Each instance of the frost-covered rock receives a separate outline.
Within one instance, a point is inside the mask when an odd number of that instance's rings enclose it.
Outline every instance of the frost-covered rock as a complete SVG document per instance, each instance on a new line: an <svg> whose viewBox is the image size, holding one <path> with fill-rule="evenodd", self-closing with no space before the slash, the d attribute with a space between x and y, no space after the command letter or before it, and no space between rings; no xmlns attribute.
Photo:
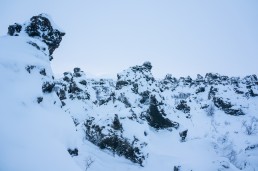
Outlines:
<svg viewBox="0 0 258 171"><path fill-rule="evenodd" d="M210 150L214 148L212 155L223 156L223 159L211 159L209 164L204 168L211 169L227 169L231 168L233 170L257 167L248 159L243 159L244 154L236 153L246 148L234 141L238 149L232 148L228 148L234 142L229 139L234 139L236 132L246 134L241 125L243 120L237 118L245 113L245 117L250 117L258 114L254 112L257 108L256 100L257 86L255 76L243 78L222 76L218 74L209 73L204 77L198 74L196 79L189 77L174 78L170 73L162 80L156 80L151 73L152 66L148 61L142 65L130 67L117 75L117 81L101 79L100 80L90 79L79 69L74 69L74 73L66 72L61 80L56 85L67 85L69 84L80 85L82 91L69 91L69 88L63 88L63 93L58 91L60 99L67 105L62 108L72 116L78 129L82 131L85 138L103 150L107 150L116 155L124 157L149 169L152 165L147 163L155 153L153 153L153 143L150 139L158 137L159 131L164 131L169 134L174 143L183 143L182 148L177 145L169 150L164 150L163 153L174 155L179 150L184 150L196 139L203 144L205 139L215 146L204 145ZM196 163L200 162L201 167L194 167L195 164L183 165L179 163L175 163L176 168L187 168L191 169L196 168L200 169L203 165L201 161L206 159L200 158ZM251 163L246 168L241 164L247 161ZM162 144L168 140L165 139L161 140L154 140ZM245 140L255 142L252 137L246 137ZM83 98L85 93L89 94L89 98ZM249 128L248 122L246 122L245 128ZM230 124L239 126L231 128ZM227 143L222 142L226 136ZM163 148L154 145L158 150ZM178 156L186 157L180 153ZM82 96L78 98L72 98L76 96Z"/></svg>
<svg viewBox="0 0 258 171"><path fill-rule="evenodd" d="M22 24L15 23L14 25L10 25L8 28L8 35L13 36L19 36L24 34L29 36L30 37L38 39L46 44L48 47L49 54L52 55L55 49L59 47L61 40L62 42L62 37L66 34L60 30L53 22L50 17L46 14L39 14L41 15L33 16L29 21ZM38 46L35 43L34 46Z"/></svg>
<svg viewBox="0 0 258 171"><path fill-rule="evenodd" d="M151 73L152 65L146 61L143 65L130 67L117 75L117 81L101 79L100 80L88 79L79 68L75 68L73 73L66 72L61 80L56 84L68 87L69 84L77 85L81 85L81 91L69 91L69 88L62 88L62 91L58 91L60 99L67 105L62 108L72 116L78 129L82 130L84 137L101 149L107 150L118 156L122 156L147 168L148 156L154 155L148 149L152 148L152 142L148 139L153 130L157 135L160 130L171 132L171 136L179 143L185 142L184 144L190 143L195 137L199 137L205 130L214 129L219 129L219 126L214 126L215 121L217 125L227 123L231 121L240 123L236 117L247 113L257 107L255 105L250 108L249 101L257 97L246 94L250 94L250 88L246 87L247 83L242 81L237 77L230 77L209 73L204 77L199 74L195 80L190 77L173 78L169 73L163 80L156 80ZM214 162L214 168L237 167L236 163L232 161L231 164L223 160ZM252 85L251 89L256 91L255 79L249 79L248 85ZM227 114L231 115L230 120L226 119L215 119L221 115L227 116ZM212 125L204 123L202 117L207 119L212 118ZM210 142L213 142L214 137L220 137L219 133L210 135ZM83 98L85 93L89 94L89 98ZM226 136L233 136L230 133ZM173 132L178 132L174 136ZM234 150L229 152L233 154ZM220 133L224 134L225 130Z"/></svg>

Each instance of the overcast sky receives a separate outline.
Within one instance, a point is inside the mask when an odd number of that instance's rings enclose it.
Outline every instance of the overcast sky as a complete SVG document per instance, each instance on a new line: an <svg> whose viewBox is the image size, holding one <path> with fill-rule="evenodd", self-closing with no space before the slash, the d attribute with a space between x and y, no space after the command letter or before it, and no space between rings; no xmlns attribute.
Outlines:
<svg viewBox="0 0 258 171"><path fill-rule="evenodd" d="M22 23L27 20L32 16L41 13L46 13L50 15L58 26L60 26L66 33L60 47L55 51L52 66L54 73L58 75L66 71L71 70L76 66L87 72L97 75L108 75L115 77L117 73L131 66L142 64L145 61L150 61L153 66L153 75L162 79L166 73L170 73L176 77L189 75L195 78L197 73L203 74L207 72L217 72L222 74L240 76L254 73L258 75L258 0L252 0L134 0L0 0L0 35L6 35L8 25L15 22Z"/></svg>

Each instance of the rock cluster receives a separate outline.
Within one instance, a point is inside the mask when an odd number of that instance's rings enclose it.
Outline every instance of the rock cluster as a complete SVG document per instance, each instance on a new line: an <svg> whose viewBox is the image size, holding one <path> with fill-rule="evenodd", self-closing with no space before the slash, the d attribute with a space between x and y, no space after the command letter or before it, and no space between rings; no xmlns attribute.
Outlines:
<svg viewBox="0 0 258 171"><path fill-rule="evenodd" d="M141 133L144 137L148 137L147 125L158 131L162 129L170 131L180 129L181 125L177 118L191 119L194 112L206 112L211 105L214 111L219 110L228 115L236 116L245 114L240 105L241 104L230 102L230 98L236 97L227 97L227 91L231 94L237 94L239 98L246 99L254 97L258 87L256 76L248 76L242 79L235 77L220 76L219 74L208 73L204 76L198 75L196 79L189 77L174 78L170 73L162 80L156 80L151 73L152 66L150 62L146 62L142 65L134 66L117 74L117 80L99 79L100 80L88 79L80 68L75 68L73 73L68 72L64 73L64 77L56 83L58 96L67 106L63 107L72 113L72 106L69 106L70 101L76 100L81 101L85 104L85 118L81 119L74 115L72 115L77 126L83 125L86 139L97 145L102 149L107 149L118 155L122 155L134 162L144 166L144 161L149 154L144 150L148 145L147 139L143 138L136 133L131 136L127 136L128 128L123 124L131 122L139 127ZM182 142L186 140L187 131L180 132L180 138ZM126 150L128 153L121 152ZM199 109L195 108L200 105ZM254 93L250 93L252 89Z"/></svg>
<svg viewBox="0 0 258 171"><path fill-rule="evenodd" d="M52 55L55 49L59 47L61 40L62 42L62 37L66 34L53 26L53 23L48 15L44 14L39 14L41 15L33 16L30 20L30 21L23 24L20 24L16 23L8 27L8 35L13 36L18 36L24 33L28 35L30 37L38 39L45 43L48 47L49 55ZM34 45L36 45L35 42Z"/></svg>

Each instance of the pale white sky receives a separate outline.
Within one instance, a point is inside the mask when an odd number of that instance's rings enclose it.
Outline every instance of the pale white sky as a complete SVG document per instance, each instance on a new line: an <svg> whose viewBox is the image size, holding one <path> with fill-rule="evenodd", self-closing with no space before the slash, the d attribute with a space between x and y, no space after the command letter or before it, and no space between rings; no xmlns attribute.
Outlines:
<svg viewBox="0 0 258 171"><path fill-rule="evenodd" d="M54 53L54 58L52 65L55 75L71 70L75 67L81 67L84 71L92 73L96 75L108 75L115 77L117 73L130 66L139 65L146 61L153 62L153 75L162 79L167 72L177 77L189 75L195 77L197 73L204 74L207 72L216 72L229 75L241 76L249 74L258 74L258 0L152 0L0 0L0 35L6 35L8 25L16 22L21 23L28 19L32 16L41 13L48 13L53 19L66 33L60 47Z"/></svg>

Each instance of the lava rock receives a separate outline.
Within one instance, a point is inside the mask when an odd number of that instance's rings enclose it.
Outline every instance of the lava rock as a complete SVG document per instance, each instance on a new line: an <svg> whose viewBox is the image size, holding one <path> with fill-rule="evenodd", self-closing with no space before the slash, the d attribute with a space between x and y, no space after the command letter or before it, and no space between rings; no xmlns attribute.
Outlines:
<svg viewBox="0 0 258 171"><path fill-rule="evenodd" d="M190 113L190 106L188 106L186 101L185 100L181 100L180 102L176 107L176 109L181 111L185 113Z"/></svg>
<svg viewBox="0 0 258 171"><path fill-rule="evenodd" d="M184 85L191 85L192 83L192 79L189 75L188 77L184 78Z"/></svg>
<svg viewBox="0 0 258 171"><path fill-rule="evenodd" d="M150 100L151 100L149 108L147 112L146 119L151 127L158 129L163 129L173 127L177 129L179 127L179 123L170 121L168 118L165 118L162 116L166 114L161 110L161 112L158 108L158 103L155 97L156 96L151 96Z"/></svg>
<svg viewBox="0 0 258 171"><path fill-rule="evenodd" d="M55 49L59 47L59 45L62 40L62 36L63 36L66 34L58 30L53 28L49 20L44 14L41 14L37 16L33 16L30 20L30 24L25 28L26 33L31 37L41 37L43 42L47 44L48 46L50 56L51 55L52 55Z"/></svg>
<svg viewBox="0 0 258 171"><path fill-rule="evenodd" d="M129 83L126 81L120 80L122 81L117 81L116 86L116 90L119 90L123 88L121 87L127 86Z"/></svg>
<svg viewBox="0 0 258 171"><path fill-rule="evenodd" d="M52 92L54 87L55 87L55 83L45 82L44 82L42 86L42 89L43 93L51 93Z"/></svg>
<svg viewBox="0 0 258 171"><path fill-rule="evenodd" d="M257 97L258 95L258 94L255 94L252 89L248 89L250 90L248 92L251 97Z"/></svg>
<svg viewBox="0 0 258 171"><path fill-rule="evenodd" d="M37 66L33 65L29 65L24 68L26 69L28 73L31 73L31 69L32 70Z"/></svg>
<svg viewBox="0 0 258 171"><path fill-rule="evenodd" d="M198 74L197 73L197 77L195 81L197 84L203 83L204 81L204 79L202 75Z"/></svg>
<svg viewBox="0 0 258 171"><path fill-rule="evenodd" d="M143 63L143 66L149 70L153 69L152 68L152 66L151 62L147 61Z"/></svg>
<svg viewBox="0 0 258 171"><path fill-rule="evenodd" d="M131 89L133 93L138 94L138 85L139 84L135 83L133 84L133 88Z"/></svg>
<svg viewBox="0 0 258 171"><path fill-rule="evenodd" d="M86 86L87 84L86 80L81 80L79 83Z"/></svg>
<svg viewBox="0 0 258 171"><path fill-rule="evenodd" d="M76 77L81 77L82 75L81 69L77 67L75 69L74 67L74 72L73 76Z"/></svg>
<svg viewBox="0 0 258 171"><path fill-rule="evenodd" d="M67 150L72 157L77 156L78 156L78 149L76 148L74 149L69 149Z"/></svg>
<svg viewBox="0 0 258 171"><path fill-rule="evenodd" d="M174 169L172 170L176 171L180 171L181 166L174 166Z"/></svg>
<svg viewBox="0 0 258 171"><path fill-rule="evenodd" d="M44 76L46 76L46 70L45 69L41 69L39 73Z"/></svg>
<svg viewBox="0 0 258 171"><path fill-rule="evenodd" d="M37 101L39 105L43 100L43 97L37 97Z"/></svg>
<svg viewBox="0 0 258 171"><path fill-rule="evenodd" d="M196 91L195 93L197 94L203 92L205 92L205 87L199 87Z"/></svg>
<svg viewBox="0 0 258 171"><path fill-rule="evenodd" d="M161 84L162 89L165 90L171 90L173 91L178 85L179 81L174 77L173 78L171 74L167 74L164 79L160 82Z"/></svg>
<svg viewBox="0 0 258 171"><path fill-rule="evenodd" d="M240 94L244 94L244 92L239 90L240 89L234 88L235 93Z"/></svg>
<svg viewBox="0 0 258 171"><path fill-rule="evenodd" d="M47 44L50 56L52 55L55 49L59 47L61 40L62 42L62 38L65 34L65 33L53 28L53 26L52 26L48 16L45 14L39 14L41 15L34 16L30 19L30 23L29 21L28 24L21 25L16 23L14 25L10 25L8 28L8 35L13 36L18 36L23 29L28 35L28 36L39 39L43 42Z"/></svg>
<svg viewBox="0 0 258 171"><path fill-rule="evenodd" d="M120 122L117 114L116 113L113 121L112 128L116 130L121 130L121 132L123 128L121 123Z"/></svg>
<svg viewBox="0 0 258 171"><path fill-rule="evenodd" d="M119 156L123 156L128 159L135 163L137 163L141 165L142 166L144 159L145 161L145 156L143 155L138 147L134 147L126 138L120 137L117 135L112 135L104 138L103 139L100 143L99 146L101 149L108 149L112 151Z"/></svg>
<svg viewBox="0 0 258 171"><path fill-rule="evenodd" d="M229 80L227 76L221 76L217 73L207 73L205 76L205 83L211 85L215 85L222 84L223 81L223 84L228 84Z"/></svg>
<svg viewBox="0 0 258 171"><path fill-rule="evenodd" d="M229 102L225 101L224 102L222 98L218 97L214 97L213 100L216 107L223 109L227 109L233 107L233 105Z"/></svg>
<svg viewBox="0 0 258 171"><path fill-rule="evenodd" d="M187 136L188 130L185 130L179 133L179 134L181 138L181 142L185 142L185 140Z"/></svg>
<svg viewBox="0 0 258 171"><path fill-rule="evenodd" d="M229 102L225 101L220 97L214 97L213 100L215 106L222 110L227 114L236 116L240 115L244 115L243 111L240 109L232 109L233 105Z"/></svg>
<svg viewBox="0 0 258 171"><path fill-rule="evenodd" d="M82 92L82 89L79 88L76 84L77 83L72 82L69 86L68 93L71 93L76 94Z"/></svg>
<svg viewBox="0 0 258 171"><path fill-rule="evenodd" d="M66 99L66 95L65 90L61 89L58 91L57 90L57 95L61 101L65 99Z"/></svg>
<svg viewBox="0 0 258 171"><path fill-rule="evenodd" d="M150 96L150 92L148 90L146 91L145 91L140 94L142 97L140 101L140 103L145 104L147 104L149 101Z"/></svg>
<svg viewBox="0 0 258 171"><path fill-rule="evenodd" d="M258 148L258 144L253 144L255 145L251 145L245 148L245 151L250 150L252 150Z"/></svg>
<svg viewBox="0 0 258 171"><path fill-rule="evenodd" d="M94 120L96 120L92 117L91 116L84 124L85 128L86 138L87 139L91 142L96 145L101 149L106 149L111 151L119 156L123 156L128 159L135 163L139 163L142 167L143 162L145 159L145 154L137 147L135 145L139 140L135 139L135 140L131 142L126 138L121 135L117 135L117 134L111 132L107 135L102 132L104 128L105 127L101 127L98 125L94 124ZM144 146L144 144L141 145Z"/></svg>
<svg viewBox="0 0 258 171"><path fill-rule="evenodd" d="M208 100L210 100L215 96L218 91L218 89L213 87L212 85L208 94Z"/></svg>
<svg viewBox="0 0 258 171"><path fill-rule="evenodd" d="M10 25L8 28L8 35L13 36L18 36L18 33L20 33L22 29L22 26L20 24L16 23L14 25Z"/></svg>
<svg viewBox="0 0 258 171"><path fill-rule="evenodd" d="M81 69L77 67L75 68L74 69L74 73L77 73L81 71Z"/></svg>

